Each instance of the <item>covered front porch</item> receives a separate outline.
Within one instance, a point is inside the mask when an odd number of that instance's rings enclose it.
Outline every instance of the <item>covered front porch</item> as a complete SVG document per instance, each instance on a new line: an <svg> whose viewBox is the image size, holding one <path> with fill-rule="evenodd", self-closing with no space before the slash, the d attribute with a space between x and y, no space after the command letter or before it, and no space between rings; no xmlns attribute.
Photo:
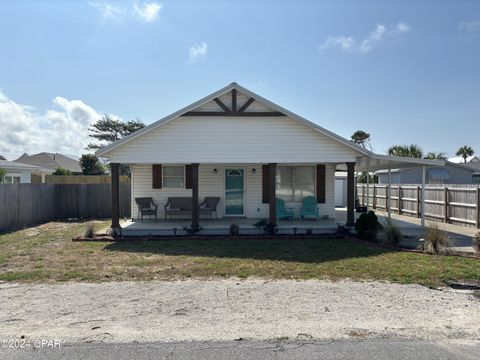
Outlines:
<svg viewBox="0 0 480 360"><path fill-rule="evenodd" d="M112 201L113 207L112 226L124 236L168 236L195 233L203 235L220 235L229 234L231 224L238 225L240 234L263 234L265 224L274 229L276 234L318 234L333 233L337 231L337 223L353 225L354 216L354 163L347 163L348 182L348 205L345 217L339 222L335 215L334 199L335 189L335 173L338 163L278 163L194 164L132 164L132 218L121 223L116 218L118 164L112 164ZM151 199L155 215L143 217L138 202L139 198ZM215 212L205 213L205 199L217 199ZM308 204L310 208L310 213L306 212ZM257 224L263 220L263 227Z"/></svg>

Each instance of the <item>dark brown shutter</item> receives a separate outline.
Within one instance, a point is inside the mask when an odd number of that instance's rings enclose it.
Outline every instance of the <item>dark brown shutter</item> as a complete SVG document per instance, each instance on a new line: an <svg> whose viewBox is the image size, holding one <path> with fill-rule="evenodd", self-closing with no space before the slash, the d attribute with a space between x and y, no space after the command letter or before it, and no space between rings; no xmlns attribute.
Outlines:
<svg viewBox="0 0 480 360"><path fill-rule="evenodd" d="M326 168L324 164L318 164L316 167L316 193L317 203L325 203L326 199Z"/></svg>
<svg viewBox="0 0 480 360"><path fill-rule="evenodd" d="M192 166L190 165L185 165L185 188L188 189L192 189Z"/></svg>
<svg viewBox="0 0 480 360"><path fill-rule="evenodd" d="M269 169L268 165L262 165L262 203L267 204L265 203L269 203Z"/></svg>
<svg viewBox="0 0 480 360"><path fill-rule="evenodd" d="M161 189L162 187L162 165L160 164L153 164L152 167L152 188L155 189Z"/></svg>

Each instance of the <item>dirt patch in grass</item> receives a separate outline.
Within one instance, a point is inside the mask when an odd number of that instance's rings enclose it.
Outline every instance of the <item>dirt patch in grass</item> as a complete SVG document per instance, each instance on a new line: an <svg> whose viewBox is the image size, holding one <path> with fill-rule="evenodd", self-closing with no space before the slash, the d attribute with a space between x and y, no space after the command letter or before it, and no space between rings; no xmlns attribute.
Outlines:
<svg viewBox="0 0 480 360"><path fill-rule="evenodd" d="M382 280L401 283L416 283L428 286L441 286L448 280L472 280L480 278L480 261L476 259L438 256L400 252L366 246L354 240L324 239L289 240L283 239L219 239L193 240L178 239L162 241L90 242L74 242L70 240L84 233L87 223L70 223L54 222L27 229L0 235L0 281L41 282L86 281L91 282L133 280L168 280L192 278L223 278L308 279L325 279ZM97 230L105 229L109 223L97 221L95 225Z"/></svg>

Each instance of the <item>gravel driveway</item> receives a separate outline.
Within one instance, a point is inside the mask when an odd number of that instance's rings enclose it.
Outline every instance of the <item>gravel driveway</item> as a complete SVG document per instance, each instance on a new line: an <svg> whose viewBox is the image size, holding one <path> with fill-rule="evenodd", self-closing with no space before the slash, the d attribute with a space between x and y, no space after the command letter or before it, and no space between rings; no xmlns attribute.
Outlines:
<svg viewBox="0 0 480 360"><path fill-rule="evenodd" d="M92 284L84 283L71 283L59 285L26 285L7 283L0 284L0 339L37 338L59 339L63 342L102 341L110 342L207 340L264 339L300 339L391 338L442 340L451 339L480 340L480 300L471 293L446 290L433 290L422 286L391 284L375 282L330 281L308 281L214 280L210 281L190 280L170 282L125 282Z"/></svg>

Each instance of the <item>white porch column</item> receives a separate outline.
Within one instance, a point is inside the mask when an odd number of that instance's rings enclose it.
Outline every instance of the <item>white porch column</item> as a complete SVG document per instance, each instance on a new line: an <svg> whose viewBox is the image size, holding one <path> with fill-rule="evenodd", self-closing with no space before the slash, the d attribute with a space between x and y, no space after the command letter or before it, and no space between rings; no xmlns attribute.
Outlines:
<svg viewBox="0 0 480 360"><path fill-rule="evenodd" d="M391 166L389 161L388 170L388 189L386 192L386 203L388 215L388 218L391 219Z"/></svg>
<svg viewBox="0 0 480 360"><path fill-rule="evenodd" d="M425 227L425 193L426 173L426 167L424 164L422 167L422 180L421 199L421 226L424 227Z"/></svg>
<svg viewBox="0 0 480 360"><path fill-rule="evenodd" d="M43 172L41 172L41 183L45 183L45 175L47 175Z"/></svg>

